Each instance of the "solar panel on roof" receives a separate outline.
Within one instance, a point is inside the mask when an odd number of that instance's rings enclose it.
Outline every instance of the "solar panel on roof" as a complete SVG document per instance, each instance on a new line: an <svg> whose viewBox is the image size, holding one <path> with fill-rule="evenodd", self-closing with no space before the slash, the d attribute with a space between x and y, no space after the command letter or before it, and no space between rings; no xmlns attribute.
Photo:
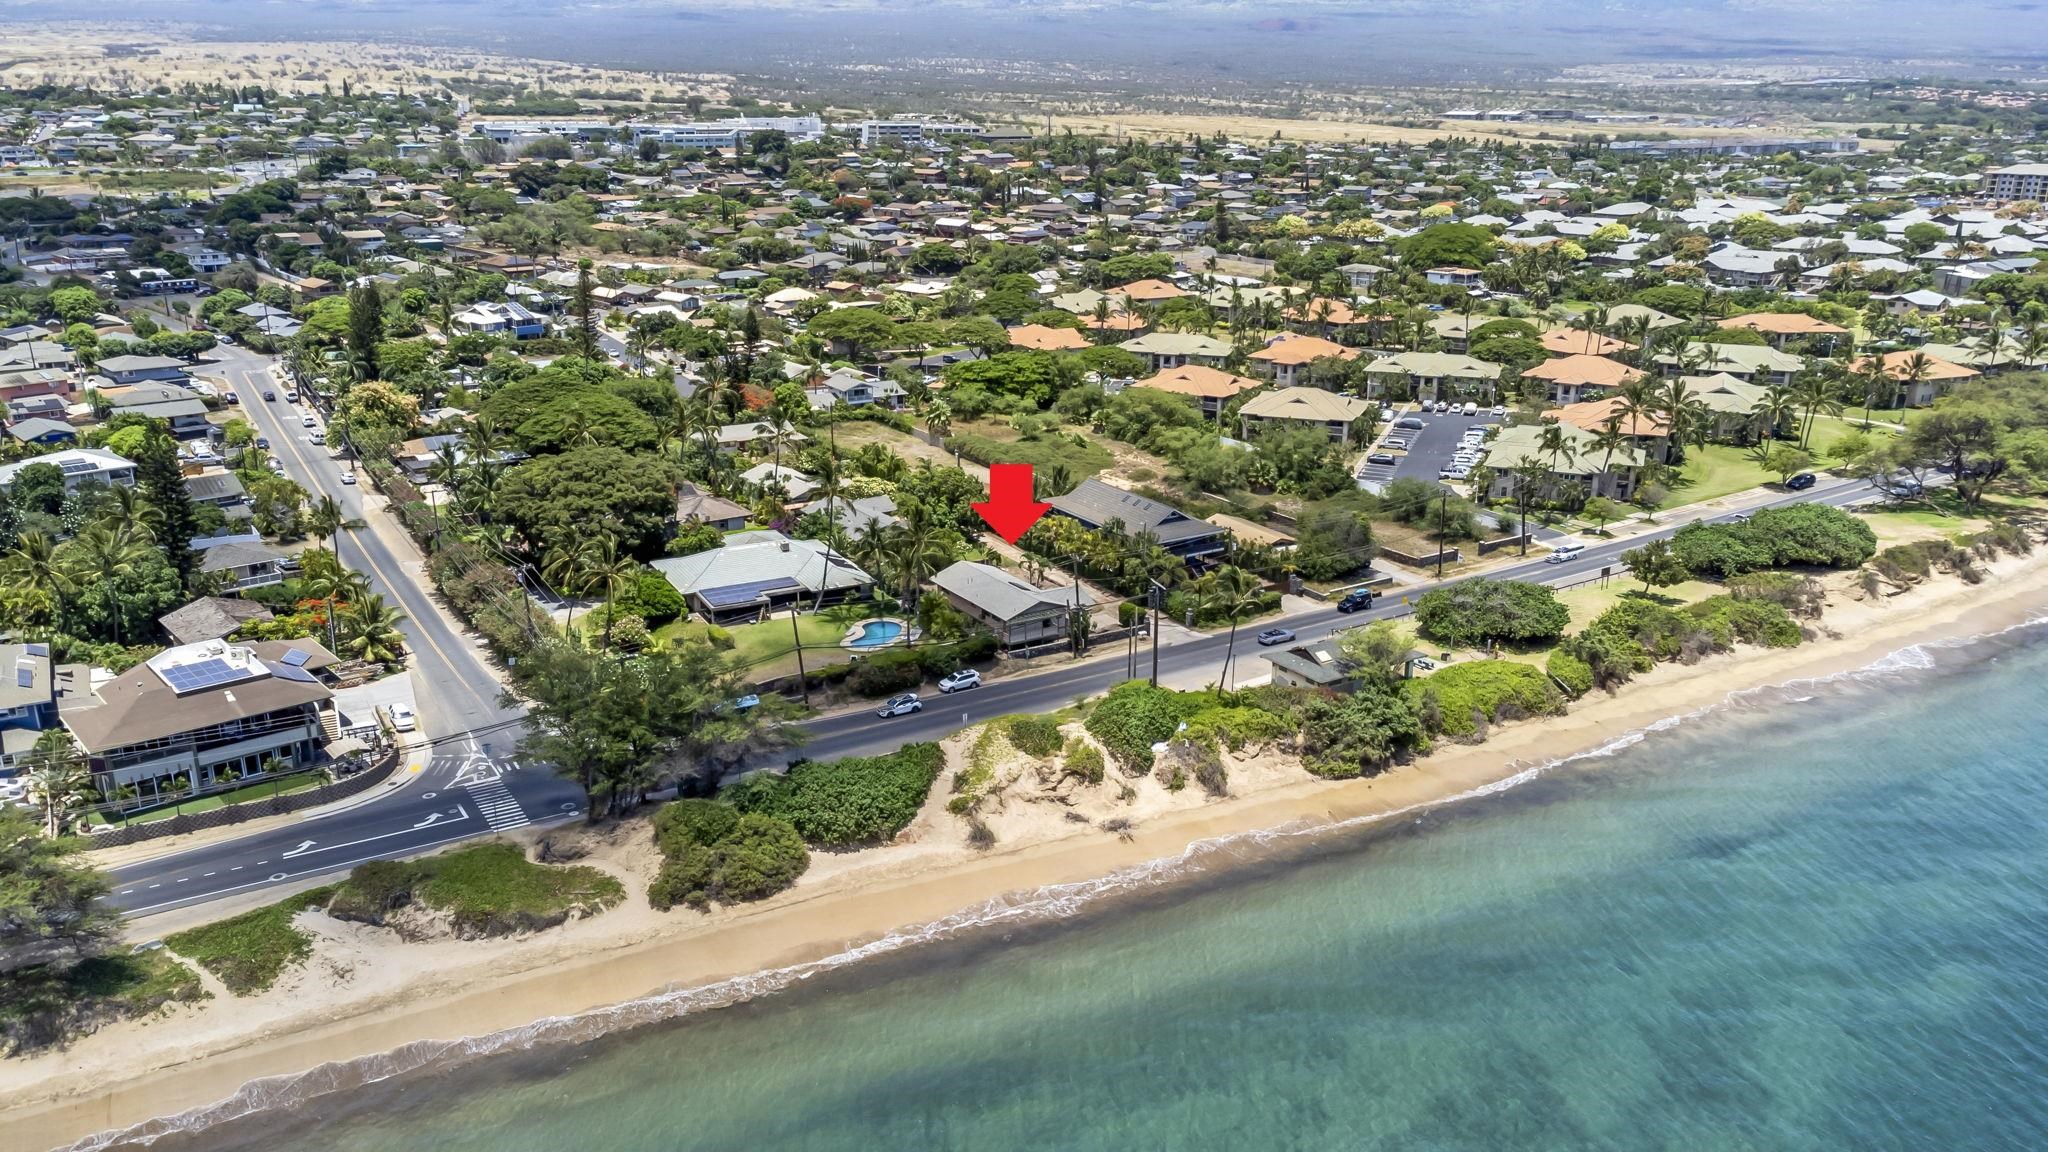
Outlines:
<svg viewBox="0 0 2048 1152"><path fill-rule="evenodd" d="M316 678L302 667L288 665L279 667L273 670L276 677L297 682L312 683L316 682Z"/></svg>
<svg viewBox="0 0 2048 1152"><path fill-rule="evenodd" d="M17 686L21 688L28 688L33 687L34 667L27 665L18 665L16 669L16 676Z"/></svg>
<svg viewBox="0 0 2048 1152"><path fill-rule="evenodd" d="M96 462L90 460L74 459L65 459L58 462L61 472L69 474L74 474L94 471L98 468Z"/></svg>
<svg viewBox="0 0 2048 1152"><path fill-rule="evenodd" d="M26 653L31 656L46 657L49 655L49 648L47 644L43 643L29 643L24 646Z"/></svg>
<svg viewBox="0 0 2048 1152"><path fill-rule="evenodd" d="M722 587L697 590L697 595L712 607L726 607L746 604L762 599L767 593L802 587L795 579L788 577L780 577L771 579L741 583Z"/></svg>
<svg viewBox="0 0 2048 1152"><path fill-rule="evenodd" d="M162 674L166 683L178 694L201 690L235 682L247 678L250 674L217 657L165 668Z"/></svg>
<svg viewBox="0 0 2048 1152"><path fill-rule="evenodd" d="M294 648L288 651L282 658L284 664L295 668L304 666L313 655L308 651Z"/></svg>

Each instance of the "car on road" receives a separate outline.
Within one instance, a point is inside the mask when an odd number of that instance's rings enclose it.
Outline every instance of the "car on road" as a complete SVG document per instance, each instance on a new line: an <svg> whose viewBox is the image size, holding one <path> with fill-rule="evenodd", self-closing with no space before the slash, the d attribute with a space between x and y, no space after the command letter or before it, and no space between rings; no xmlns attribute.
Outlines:
<svg viewBox="0 0 2048 1152"><path fill-rule="evenodd" d="M1389 452L1374 452L1365 457L1368 464L1379 465L1395 465L1399 458Z"/></svg>
<svg viewBox="0 0 2048 1152"><path fill-rule="evenodd" d="M1813 487L1817 482L1817 476L1810 472L1803 472L1792 476L1785 481L1785 486L1788 490L1799 491Z"/></svg>
<svg viewBox="0 0 2048 1152"><path fill-rule="evenodd" d="M1555 547L1549 556L1545 557L1544 563L1553 565L1567 563L1576 558L1585 548L1584 544L1560 544Z"/></svg>
<svg viewBox="0 0 2048 1152"><path fill-rule="evenodd" d="M262 394L265 401L273 402L277 399L275 389L265 389Z"/></svg>
<svg viewBox="0 0 2048 1152"><path fill-rule="evenodd" d="M1372 605L1379 595L1374 589L1360 588L1347 593L1336 605L1337 611L1346 614L1368 608Z"/></svg>
<svg viewBox="0 0 2048 1152"><path fill-rule="evenodd" d="M238 393L233 390L227 390L223 397L226 402L232 404L238 404L239 400Z"/></svg>
<svg viewBox="0 0 2048 1152"><path fill-rule="evenodd" d="M26 805L26 781L19 778L0 779L0 806L9 805Z"/></svg>
<svg viewBox="0 0 2048 1152"><path fill-rule="evenodd" d="M1261 646L1271 646L1291 642L1296 638L1294 632L1286 628L1274 627L1263 630L1257 634L1256 641Z"/></svg>
<svg viewBox="0 0 2048 1152"><path fill-rule="evenodd" d="M294 389L286 391L285 397L288 402L295 403L300 399L297 391Z"/></svg>
<svg viewBox="0 0 2048 1152"><path fill-rule="evenodd" d="M395 732L409 732L415 730L417 723L416 713L412 707L403 703L392 703L386 708Z"/></svg>
<svg viewBox="0 0 2048 1152"><path fill-rule="evenodd" d="M915 693L903 693L888 699L877 712L878 716L888 718L922 711L922 702Z"/></svg>
<svg viewBox="0 0 2048 1152"><path fill-rule="evenodd" d="M358 482L354 472L343 472L341 475L341 483L345 485L354 485Z"/></svg>
<svg viewBox="0 0 2048 1152"><path fill-rule="evenodd" d="M980 672L975 669L969 668L959 670L941 679L938 686L942 694L978 688L983 684Z"/></svg>
<svg viewBox="0 0 2048 1152"><path fill-rule="evenodd" d="M314 428L317 424L316 418L310 414L304 414L301 419L303 428Z"/></svg>
<svg viewBox="0 0 2048 1152"><path fill-rule="evenodd" d="M315 445L325 445L325 436L324 431L316 428L307 434L307 441Z"/></svg>
<svg viewBox="0 0 2048 1152"><path fill-rule="evenodd" d="M729 707L731 711L744 713L758 707L760 703L760 698L758 694L746 694L731 701Z"/></svg>

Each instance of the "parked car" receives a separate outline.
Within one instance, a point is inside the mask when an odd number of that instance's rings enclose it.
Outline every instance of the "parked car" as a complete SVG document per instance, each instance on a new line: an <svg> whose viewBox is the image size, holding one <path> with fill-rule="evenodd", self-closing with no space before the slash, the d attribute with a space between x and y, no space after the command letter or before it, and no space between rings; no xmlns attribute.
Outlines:
<svg viewBox="0 0 2048 1152"><path fill-rule="evenodd" d="M270 446L267 437L259 436L254 440L255 447L262 450L267 450Z"/></svg>
<svg viewBox="0 0 2048 1152"><path fill-rule="evenodd" d="M1439 400L1435 406L1435 411L1439 414L1448 414L1451 410L1451 402L1447 400Z"/></svg>
<svg viewBox="0 0 2048 1152"><path fill-rule="evenodd" d="M959 670L939 680L939 688L942 693L948 693L976 688L982 685L981 673L975 669L969 668Z"/></svg>
<svg viewBox="0 0 2048 1152"><path fill-rule="evenodd" d="M1394 409L1390 407L1382 407L1380 411L1379 419L1382 423L1391 422L1397 417Z"/></svg>
<svg viewBox="0 0 2048 1152"><path fill-rule="evenodd" d="M730 703L729 707L731 711L744 713L750 711L760 705L760 696L751 693L737 698Z"/></svg>
<svg viewBox="0 0 2048 1152"><path fill-rule="evenodd" d="M224 395L224 399L227 403L234 404L238 404L239 400L237 392L233 390L227 390Z"/></svg>
<svg viewBox="0 0 2048 1152"><path fill-rule="evenodd" d="M1368 455L1366 459L1367 464L1382 465L1395 465L1399 458L1389 452L1376 452Z"/></svg>
<svg viewBox="0 0 2048 1152"><path fill-rule="evenodd" d="M341 475L341 483L345 485L354 485L358 482L354 472L343 472Z"/></svg>
<svg viewBox="0 0 2048 1152"><path fill-rule="evenodd" d="M1463 405L1462 412L1463 415L1469 417L1477 415L1478 410L1476 403L1468 401Z"/></svg>
<svg viewBox="0 0 2048 1152"><path fill-rule="evenodd" d="M401 703L392 703L387 709L393 729L398 732L409 732L415 730L417 723L416 714L411 706Z"/></svg>
<svg viewBox="0 0 2048 1152"><path fill-rule="evenodd" d="M288 402L296 403L299 399L299 394L294 388L285 392L285 397Z"/></svg>
<svg viewBox="0 0 2048 1152"><path fill-rule="evenodd" d="M1797 491L1803 490L1813 487L1817 482L1817 476L1810 472L1803 472L1792 476L1785 481L1785 487L1790 490Z"/></svg>
<svg viewBox="0 0 2048 1152"><path fill-rule="evenodd" d="M1289 629L1276 627L1264 629L1257 634L1256 641L1261 646L1271 646L1291 642L1296 638L1294 633Z"/></svg>
<svg viewBox="0 0 2048 1152"><path fill-rule="evenodd" d="M1394 422L1394 428L1412 430L1420 430L1428 425L1419 416L1412 416L1403 417Z"/></svg>
<svg viewBox="0 0 2048 1152"><path fill-rule="evenodd" d="M1393 450L1406 450L1409 446L1409 440L1399 437L1389 437L1382 442L1382 448Z"/></svg>
<svg viewBox="0 0 2048 1152"><path fill-rule="evenodd" d="M921 711L923 705L916 693L904 693L889 698L878 711L878 716L888 718Z"/></svg>
<svg viewBox="0 0 2048 1152"><path fill-rule="evenodd" d="M1344 596L1337 604L1337 610L1341 613L1350 613L1370 607L1378 597L1378 593L1373 589L1361 588L1352 591Z"/></svg>
<svg viewBox="0 0 2048 1152"><path fill-rule="evenodd" d="M1497 404L1490 409L1490 415L1495 418L1504 418L1507 414L1506 406Z"/></svg>

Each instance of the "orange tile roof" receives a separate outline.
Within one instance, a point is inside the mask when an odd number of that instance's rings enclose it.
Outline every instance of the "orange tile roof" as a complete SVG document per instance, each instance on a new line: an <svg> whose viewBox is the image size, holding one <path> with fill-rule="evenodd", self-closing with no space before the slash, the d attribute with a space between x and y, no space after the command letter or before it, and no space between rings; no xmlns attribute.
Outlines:
<svg viewBox="0 0 2048 1152"><path fill-rule="evenodd" d="M1554 420L1596 433L1603 431L1617 414L1615 410L1622 402L1620 397L1605 397L1578 403L1547 411L1542 414L1542 420ZM1652 413L1622 420L1622 431L1631 436L1642 437L1660 437L1668 435L1669 425L1657 414Z"/></svg>
<svg viewBox="0 0 2048 1152"><path fill-rule="evenodd" d="M1250 354L1249 359L1280 365L1302 366L1320 358L1335 357L1348 361L1358 358L1358 351L1318 337L1294 335L1283 338Z"/></svg>
<svg viewBox="0 0 2048 1152"><path fill-rule="evenodd" d="M1928 370L1921 378L1926 381L1952 380L1973 378L1982 374L1978 371L1927 355ZM1907 364L1916 353L1908 349L1884 354L1881 359L1887 374L1897 379L1905 379L1908 373ZM1851 366L1853 371L1864 371L1870 360L1866 357L1854 362Z"/></svg>
<svg viewBox="0 0 2048 1152"><path fill-rule="evenodd" d="M1111 290L1111 295L1120 294L1133 301L1152 301L1185 297L1187 293L1171 284L1155 279L1146 279L1133 282Z"/></svg>
<svg viewBox="0 0 2048 1152"><path fill-rule="evenodd" d="M1845 334L1847 330L1803 313L1755 313L1726 318L1717 323L1721 329L1747 328L1763 333L1782 335L1834 335Z"/></svg>
<svg viewBox="0 0 2048 1152"><path fill-rule="evenodd" d="M1092 346L1089 340L1079 330L1032 324L1026 324L1007 329L1012 347L1021 349L1055 351L1062 350L1081 350Z"/></svg>
<svg viewBox="0 0 2048 1152"><path fill-rule="evenodd" d="M1560 327L1543 333L1539 339L1545 350L1557 356L1574 355L1610 356L1618 352L1633 350L1637 345L1596 332L1583 331Z"/></svg>
<svg viewBox="0 0 2048 1152"><path fill-rule="evenodd" d="M1185 364L1136 382L1136 386L1206 398L1229 398L1247 390L1263 387L1265 382L1235 375L1213 368L1196 364Z"/></svg>
<svg viewBox="0 0 2048 1152"><path fill-rule="evenodd" d="M1556 383L1617 388L1637 374L1636 370L1617 361L1595 355L1575 354L1552 359L1528 369L1521 375L1525 378L1549 380Z"/></svg>

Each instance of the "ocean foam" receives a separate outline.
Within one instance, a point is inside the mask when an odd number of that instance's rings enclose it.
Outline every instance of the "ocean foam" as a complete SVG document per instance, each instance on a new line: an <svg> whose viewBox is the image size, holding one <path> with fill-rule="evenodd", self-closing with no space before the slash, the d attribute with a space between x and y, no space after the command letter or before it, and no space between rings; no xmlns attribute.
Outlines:
<svg viewBox="0 0 2048 1152"><path fill-rule="evenodd" d="M1338 821L1304 821L1194 841L1176 855L1148 861L1097 878L1006 894L919 926L900 930L818 960L764 971L711 984L673 989L583 1013L543 1018L523 1026L476 1037L415 1042L381 1054L324 1064L307 1071L252 1080L224 1099L187 1111L86 1137L61 1152L95 1152L120 1145L148 1145L165 1136L191 1133L253 1114L367 1086L415 1071L543 1045L585 1042L624 1029L665 1021L774 994L806 980L864 961L999 925L1068 918L1107 897L1159 886L1200 871L1209 860L1291 840L1353 830L1513 790L1562 766L1610 757L1683 724L1745 704L1787 699L1787 690L1822 685L1873 682L1937 668L1936 651L1960 649L2048 624L2046 615L1991 633L1904 647L1857 669L1732 692L1721 701L1624 732L1592 749L1515 768L1508 776L1453 795ZM1811 694L1788 699L1811 701Z"/></svg>

